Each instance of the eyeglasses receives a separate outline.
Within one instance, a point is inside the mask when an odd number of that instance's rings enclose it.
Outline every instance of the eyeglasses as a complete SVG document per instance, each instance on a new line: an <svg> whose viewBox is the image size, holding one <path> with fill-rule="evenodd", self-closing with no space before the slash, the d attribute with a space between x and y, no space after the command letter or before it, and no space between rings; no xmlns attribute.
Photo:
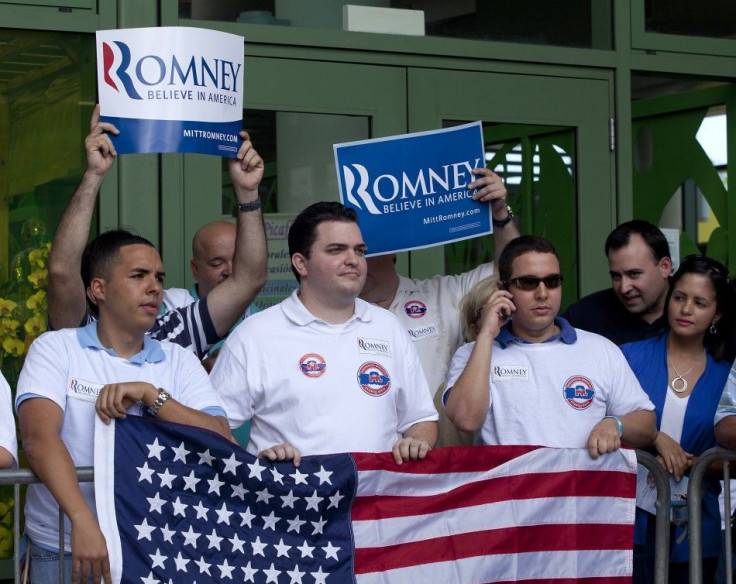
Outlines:
<svg viewBox="0 0 736 584"><path fill-rule="evenodd" d="M545 287L549 289L554 289L559 287L563 280L563 276L560 274L553 274L545 277L529 276L523 276L511 279L509 282L521 290L528 291L534 290L539 286L540 282L544 283Z"/></svg>

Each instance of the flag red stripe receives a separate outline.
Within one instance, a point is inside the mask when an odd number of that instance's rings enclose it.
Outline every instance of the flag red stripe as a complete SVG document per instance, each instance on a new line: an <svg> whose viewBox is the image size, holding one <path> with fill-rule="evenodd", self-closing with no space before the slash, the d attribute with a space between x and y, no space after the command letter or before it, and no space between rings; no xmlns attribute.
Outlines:
<svg viewBox="0 0 736 584"><path fill-rule="evenodd" d="M588 496L602 497L604 492L608 497L631 498L635 490L636 476L630 473L609 471L569 471L570 472L524 474L508 477L502 477L469 483L441 494L426 496L398 496L378 495L357 497L352 508L352 521L358 521L428 514L447 509L468 507L509 500L561 497Z"/></svg>
<svg viewBox="0 0 736 584"><path fill-rule="evenodd" d="M537 446L475 446L471 448L465 447L447 447L430 451L425 458L419 461L409 461L399 466L395 463L392 453L351 453L359 471L370 470L384 470L395 471L410 474L444 474L482 472L501 465L530 452L541 448Z"/></svg>
<svg viewBox="0 0 736 584"><path fill-rule="evenodd" d="M463 558L499 554L512 554L524 552L541 552L583 550L631 550L633 539L633 525L585 524L567 525L556 524L519 527L474 532L382 547L355 549L355 574L396 569L421 564L458 560Z"/></svg>

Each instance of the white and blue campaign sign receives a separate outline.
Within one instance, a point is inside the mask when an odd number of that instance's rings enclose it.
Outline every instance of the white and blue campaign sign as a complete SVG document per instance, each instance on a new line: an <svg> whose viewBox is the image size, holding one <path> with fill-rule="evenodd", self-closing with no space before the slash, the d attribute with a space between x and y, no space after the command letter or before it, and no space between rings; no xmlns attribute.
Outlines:
<svg viewBox="0 0 736 584"><path fill-rule="evenodd" d="M481 121L445 129L334 145L334 149L341 202L358 213L361 230L370 255L375 255L422 248L462 240L492 232L490 205L471 200L475 191L467 188L474 179L471 169L486 166Z"/></svg>
<svg viewBox="0 0 736 584"><path fill-rule="evenodd" d="M118 154L149 152L194 152L235 158L240 142L238 134L242 127L244 66L243 37L216 31L184 27L154 27L97 31L98 87L102 121L113 123L121 132L118 136L111 135Z"/></svg>

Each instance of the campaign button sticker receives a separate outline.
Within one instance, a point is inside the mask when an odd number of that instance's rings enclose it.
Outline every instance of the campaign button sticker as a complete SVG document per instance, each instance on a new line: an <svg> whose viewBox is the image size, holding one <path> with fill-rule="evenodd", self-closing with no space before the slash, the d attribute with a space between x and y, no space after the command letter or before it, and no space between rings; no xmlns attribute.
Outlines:
<svg viewBox="0 0 736 584"><path fill-rule="evenodd" d="M576 375L571 377L565 382L563 390L563 395L568 404L575 409L579 410L583 410L589 407L593 401L595 393L593 384L587 377Z"/></svg>
<svg viewBox="0 0 736 584"><path fill-rule="evenodd" d="M313 378L321 377L326 372L326 361L321 355L314 353L308 353L301 357L299 364L301 372L308 377Z"/></svg>
<svg viewBox="0 0 736 584"><path fill-rule="evenodd" d="M408 300L404 305L404 311L408 317L417 319L423 317L427 313L427 309L426 304L421 301L417 300Z"/></svg>
<svg viewBox="0 0 736 584"><path fill-rule="evenodd" d="M366 362L360 366L357 376L360 387L367 394L376 397L386 394L390 388L391 384L391 380L387 371L380 364L373 362Z"/></svg>

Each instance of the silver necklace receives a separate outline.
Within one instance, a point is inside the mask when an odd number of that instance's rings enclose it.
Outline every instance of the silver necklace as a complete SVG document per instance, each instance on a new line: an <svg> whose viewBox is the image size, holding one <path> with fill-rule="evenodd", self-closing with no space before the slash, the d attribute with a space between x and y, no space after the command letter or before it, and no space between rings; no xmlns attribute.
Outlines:
<svg viewBox="0 0 736 584"><path fill-rule="evenodd" d="M674 392L678 393L684 393L688 388L688 383L685 378L693 369L693 367L683 374L679 374L669 357L666 357L675 374L675 376L670 383L669 386ZM681 388L676 387L678 380L681 384Z"/></svg>

